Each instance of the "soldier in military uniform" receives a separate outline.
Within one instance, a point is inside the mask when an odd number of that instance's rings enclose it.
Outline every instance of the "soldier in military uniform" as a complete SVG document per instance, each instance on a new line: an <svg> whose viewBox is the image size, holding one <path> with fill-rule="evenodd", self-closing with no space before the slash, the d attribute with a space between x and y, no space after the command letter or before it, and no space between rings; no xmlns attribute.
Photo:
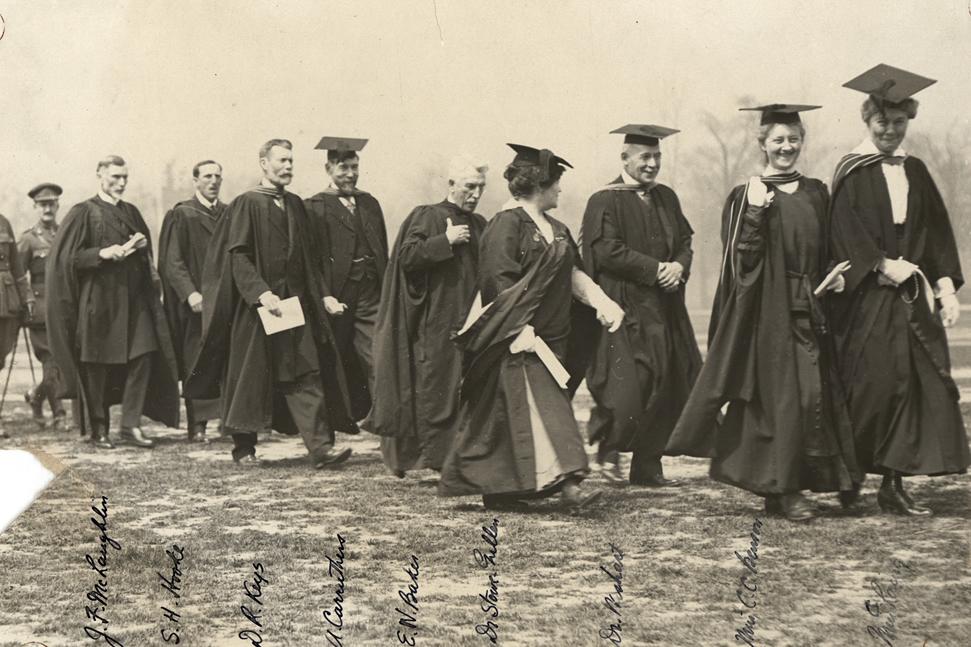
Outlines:
<svg viewBox="0 0 971 647"><path fill-rule="evenodd" d="M12 227L6 218L0 214L0 370L5 366L7 356L15 344L24 313L32 314L34 307L34 297L29 288L28 281L18 253ZM0 439L9 437L0 425Z"/></svg>
<svg viewBox="0 0 971 647"><path fill-rule="evenodd" d="M56 398L56 371L49 345L46 324L45 271L48 254L57 229L57 215L62 187L52 183L43 183L30 190L27 195L34 201L34 209L39 215L39 221L23 234L18 245L21 266L29 275L31 292L35 300L34 308L25 323L29 329L34 354L43 366L43 378L40 384L30 387L25 396L32 409L35 422L43 428L46 423L43 408L45 400L49 403L55 428L63 427L66 421L66 412L62 401Z"/></svg>

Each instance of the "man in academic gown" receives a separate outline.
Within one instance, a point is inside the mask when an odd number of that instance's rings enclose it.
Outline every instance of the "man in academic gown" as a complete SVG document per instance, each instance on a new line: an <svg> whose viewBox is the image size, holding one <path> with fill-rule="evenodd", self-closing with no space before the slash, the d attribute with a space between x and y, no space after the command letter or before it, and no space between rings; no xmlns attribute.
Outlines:
<svg viewBox="0 0 971 647"><path fill-rule="evenodd" d="M47 301L47 326L55 362L60 370L59 397L83 396L82 434L86 423L90 422L93 444L100 449L114 448L108 433L109 405L122 403L121 438L140 447L152 447L154 442L143 434L139 426L142 413L173 428L178 425L179 408L176 361L160 299L160 284L152 259L150 232L137 208L121 200L129 176L125 160L112 154L99 162L97 170L101 188L96 196L74 206L55 235L46 273Z"/></svg>
<svg viewBox="0 0 971 647"><path fill-rule="evenodd" d="M203 273L212 232L225 211L225 205L218 199L222 178L222 167L211 159L195 164L193 171L193 181L196 191L193 197L177 204L164 218L159 240L159 273L163 284L165 309L178 362L180 379L185 381L187 368L191 367L198 353L201 339L203 299L202 290ZM205 443L207 421L219 419L219 399L197 400L187 398L185 401L189 442Z"/></svg>
<svg viewBox="0 0 971 647"><path fill-rule="evenodd" d="M32 386L26 393L26 400L31 406L35 422L42 428L47 424L42 407L45 401L49 403L53 419L53 426L58 430L66 424L66 412L63 402L56 397L56 371L48 339L46 323L46 300L45 281L47 260L51 245L58 228L57 217L61 187L52 183L42 183L27 193L34 202L34 208L39 218L33 227L24 232L18 244L21 266L29 275L31 291L35 300L34 307L26 323L29 330L30 340L35 357L41 362L43 374L41 383Z"/></svg>
<svg viewBox="0 0 971 647"><path fill-rule="evenodd" d="M255 454L258 433L271 429L303 438L314 470L345 461L352 451L333 452L334 436L325 411L326 397L346 404L346 392L324 307L336 307L336 300L326 295L314 254L318 249L315 233L301 198L285 190L293 175L292 145L288 140L272 139L260 149L260 163L264 177L259 186L235 198L213 232L203 280L203 327L201 349L186 381L183 396L192 399L221 398L221 432L234 438L233 461L243 466L257 466L261 463ZM257 308L269 319L283 316L283 300L297 297L305 323L268 335Z"/></svg>
<svg viewBox="0 0 971 647"><path fill-rule="evenodd" d="M701 359L684 302L684 286L690 272L692 229L682 213L677 195L668 187L655 182L661 163L660 139L678 131L657 126L629 125L612 132L625 134L621 176L589 199L583 221L583 255L586 268L608 296L621 305L626 314L624 323L616 333L602 333L586 382L595 401L588 428L589 442L600 441L599 455L606 480L619 484L624 482L618 468L618 452L633 452L629 483L657 487L677 484L663 475L660 457L700 370Z"/></svg>
<svg viewBox="0 0 971 647"><path fill-rule="evenodd" d="M485 188L487 166L458 156L450 165L448 197L438 204L417 207L407 218L399 231L384 282L374 341L375 386L372 409L367 428L382 437L381 448L385 463L400 478L408 468L441 470L449 444L459 420L459 395L462 377L462 352L451 339L452 332L460 328L477 291L479 241L487 220L474 211Z"/></svg>
<svg viewBox="0 0 971 647"><path fill-rule="evenodd" d="M369 413L374 382L372 342L381 294L382 282L388 259L388 244L384 217L378 201L371 195L358 189L359 167L358 152L368 143L366 139L323 137L316 148L327 151L326 169L332 181L327 188L306 201L307 209L315 220L321 249L324 277L328 290L342 306L331 319L337 347L341 354L351 400L350 415L340 410L332 410L336 430L358 434L357 423Z"/></svg>

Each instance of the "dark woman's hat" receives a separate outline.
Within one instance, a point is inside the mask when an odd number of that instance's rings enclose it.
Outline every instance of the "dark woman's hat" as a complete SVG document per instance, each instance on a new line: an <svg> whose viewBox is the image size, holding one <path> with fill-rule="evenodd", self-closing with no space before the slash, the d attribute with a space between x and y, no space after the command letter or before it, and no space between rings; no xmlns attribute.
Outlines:
<svg viewBox="0 0 971 647"><path fill-rule="evenodd" d="M50 183L41 183L28 192L28 197L34 199L41 193L45 191L51 192L54 194L42 196L39 200L54 200L62 194L62 188L56 184Z"/></svg>
<svg viewBox="0 0 971 647"><path fill-rule="evenodd" d="M515 151L516 155L510 166L517 167L540 167L543 171L539 181L543 182L547 181L551 175L551 170L557 165L562 165L570 168L574 168L565 160L555 155L548 149L538 149L528 146L508 143L507 145Z"/></svg>
<svg viewBox="0 0 971 647"><path fill-rule="evenodd" d="M938 81L931 79L884 64L880 64L844 84L842 86L868 94L880 105L884 103L897 104Z"/></svg>
<svg viewBox="0 0 971 647"><path fill-rule="evenodd" d="M610 132L613 134L625 134L624 144L637 144L651 146L658 146L660 140L668 136L680 132L679 130L653 125L629 124Z"/></svg>
<svg viewBox="0 0 971 647"><path fill-rule="evenodd" d="M822 106L793 104L770 104L762 106L746 108L740 108L740 111L762 111L760 125L774 124L792 124L801 123L800 112L818 109Z"/></svg>

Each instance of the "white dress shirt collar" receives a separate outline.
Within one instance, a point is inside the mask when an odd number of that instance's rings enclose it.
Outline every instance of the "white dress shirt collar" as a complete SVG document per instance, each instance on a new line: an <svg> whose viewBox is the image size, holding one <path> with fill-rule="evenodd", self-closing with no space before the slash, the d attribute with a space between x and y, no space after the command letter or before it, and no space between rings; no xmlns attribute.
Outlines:
<svg viewBox="0 0 971 647"><path fill-rule="evenodd" d="M218 202L218 198L214 200L210 203L199 191L196 191L196 197L199 202L204 206L211 210L215 207Z"/></svg>
<svg viewBox="0 0 971 647"><path fill-rule="evenodd" d="M98 194L99 197L106 202L115 206L120 202L120 200L106 194L103 190L99 189Z"/></svg>

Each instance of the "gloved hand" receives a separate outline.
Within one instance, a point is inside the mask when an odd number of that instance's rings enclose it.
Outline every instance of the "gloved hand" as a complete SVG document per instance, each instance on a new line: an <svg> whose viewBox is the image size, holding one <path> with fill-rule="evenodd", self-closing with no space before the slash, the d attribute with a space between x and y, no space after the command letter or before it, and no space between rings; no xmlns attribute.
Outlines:
<svg viewBox="0 0 971 647"><path fill-rule="evenodd" d="M943 325L948 328L952 326L958 321L960 314L960 305L956 294L951 294L940 297L941 307L941 316Z"/></svg>
<svg viewBox="0 0 971 647"><path fill-rule="evenodd" d="M334 296L325 296L323 299L324 306L327 313L331 315L342 315L347 308L346 304L341 303Z"/></svg>
<svg viewBox="0 0 971 647"><path fill-rule="evenodd" d="M890 281L895 285L899 285L909 279L914 273L918 269L917 265L901 258L896 260L890 259L883 259L877 269Z"/></svg>

